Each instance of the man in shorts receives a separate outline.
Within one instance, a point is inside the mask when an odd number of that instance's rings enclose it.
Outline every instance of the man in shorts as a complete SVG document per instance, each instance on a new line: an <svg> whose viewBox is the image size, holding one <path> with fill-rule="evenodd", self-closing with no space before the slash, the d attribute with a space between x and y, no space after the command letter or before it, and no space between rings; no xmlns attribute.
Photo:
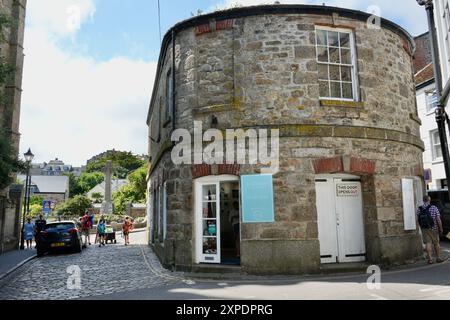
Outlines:
<svg viewBox="0 0 450 320"><path fill-rule="evenodd" d="M444 261L441 257L440 250L439 238L443 233L443 229L439 211L437 207L431 204L431 198L428 196L423 196L423 205L418 208L416 213L418 222L421 228L423 238L423 242L426 244L426 248L428 260L429 265L433 263L432 254L432 248L433 246L435 251L436 257L436 262L440 263Z"/></svg>

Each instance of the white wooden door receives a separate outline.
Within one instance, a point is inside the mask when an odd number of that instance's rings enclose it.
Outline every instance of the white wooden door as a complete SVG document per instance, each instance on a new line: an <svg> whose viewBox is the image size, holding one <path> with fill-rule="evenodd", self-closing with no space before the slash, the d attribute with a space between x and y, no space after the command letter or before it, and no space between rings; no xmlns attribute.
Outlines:
<svg viewBox="0 0 450 320"><path fill-rule="evenodd" d="M333 188L333 184L330 183L329 179L318 179L316 182L316 203L318 218L318 229L320 245L320 250L321 262L325 264L328 263L337 263L338 253L339 255L338 248L337 229L335 211L335 198L332 196L334 192Z"/></svg>
<svg viewBox="0 0 450 320"><path fill-rule="evenodd" d="M199 263L210 263L219 264L221 263L220 240L220 182L214 183L201 183L196 191L196 213L197 219L196 223L197 227L196 229L197 249L197 258Z"/></svg>
<svg viewBox="0 0 450 320"><path fill-rule="evenodd" d="M316 203L317 211L321 261L324 264L329 263L365 261L365 243L361 183L354 179L349 179L328 177L323 179L316 179Z"/></svg>
<svg viewBox="0 0 450 320"><path fill-rule="evenodd" d="M338 234L339 257L338 262L358 262L365 261L366 256L364 231L363 210L361 183L359 181L355 181L339 179L334 179L336 206L336 221Z"/></svg>

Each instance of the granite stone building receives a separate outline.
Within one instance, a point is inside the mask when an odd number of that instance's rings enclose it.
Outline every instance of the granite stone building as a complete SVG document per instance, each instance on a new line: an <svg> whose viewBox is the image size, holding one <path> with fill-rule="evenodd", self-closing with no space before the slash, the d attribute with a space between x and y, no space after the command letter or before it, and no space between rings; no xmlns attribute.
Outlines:
<svg viewBox="0 0 450 320"><path fill-rule="evenodd" d="M0 56L5 59L6 63L14 68L14 72L9 75L5 86L0 87L0 91L3 99L0 102L0 124L6 133L10 136L18 156L20 137L19 129L22 85L22 72L24 57L23 49L26 5L26 0L4 0L0 2L0 11L11 23L4 31L4 40L0 45ZM19 221L22 193L22 186L15 185L0 191L0 253L17 248L20 235L20 225Z"/></svg>
<svg viewBox="0 0 450 320"><path fill-rule="evenodd" d="M195 17L179 23L170 29L164 38L148 115L150 164L148 196L149 241L165 266L181 270L203 270L214 265L233 265L245 272L260 274L294 274L320 271L324 265L353 262L393 265L420 258L422 249L420 235L415 224L414 208L423 193L422 143L415 99L412 60L415 46L412 37L399 26L382 18L379 27L373 25L371 17L364 12L324 6L296 5L269 5L233 9ZM173 164L171 153L175 144L171 138L174 130L183 128L195 135L194 121L202 122L203 129L279 129L279 172L263 176L260 164ZM233 214L239 214L238 228Z"/></svg>

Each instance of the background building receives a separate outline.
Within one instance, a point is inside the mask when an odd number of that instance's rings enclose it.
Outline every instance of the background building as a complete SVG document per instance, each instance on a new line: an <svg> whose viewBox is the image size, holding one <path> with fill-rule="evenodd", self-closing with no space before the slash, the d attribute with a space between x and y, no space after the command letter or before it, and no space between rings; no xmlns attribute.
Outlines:
<svg viewBox="0 0 450 320"><path fill-rule="evenodd" d="M361 262L391 265L420 257L422 253L421 239L415 224L415 206L420 202L423 191L423 143L420 138L420 120L417 113L412 61L414 42L410 35L397 25L382 18L379 30L368 24L369 14L357 11L323 6L295 5L274 5L232 9L192 18L176 25L164 36L147 122L149 129L149 240L163 264L178 269L200 270L210 264L238 264L245 272L271 274L319 272L326 264ZM201 121L204 129L280 129L280 171L272 176L261 175L261 165L174 165L171 159L173 129L182 128L194 133L194 121ZM240 257L232 239L234 229L228 219L236 203L240 209ZM273 216L251 218L249 213L273 212ZM246 202L253 197L253 207Z"/></svg>
<svg viewBox="0 0 450 320"><path fill-rule="evenodd" d="M37 164L32 164L32 167L30 171L31 175L38 175L55 176L59 176L67 174L72 173L77 177L81 175L82 171L82 167L75 167L66 164L62 161L57 158L54 160L52 160L47 163Z"/></svg>
<svg viewBox="0 0 450 320"><path fill-rule="evenodd" d="M0 11L5 14L12 21L11 25L5 33L5 43L0 44L0 55L5 58L6 62L15 68L13 75L8 78L7 86L0 88L5 100L1 102L0 113L0 122L11 136L17 156L19 152L20 135L19 130L21 101L22 85L22 71L24 58L23 49L25 20L26 0L5 0L0 2ZM20 217L22 193L22 189L18 186L13 186L6 190L0 190L0 253L17 248L20 236Z"/></svg>
<svg viewBox="0 0 450 320"><path fill-rule="evenodd" d="M440 60L442 81L444 92L450 92L450 13L449 0L434 0L434 10L438 45ZM447 107L449 102L447 101Z"/></svg>
<svg viewBox="0 0 450 320"><path fill-rule="evenodd" d="M434 78L434 72L432 60L429 34L428 32L415 38L416 46L416 51L414 61L417 105L419 117L422 123L421 129L421 137L425 146L425 150L423 156L424 166L426 173L425 177L427 189L432 190L436 190L446 188L447 184L440 142L438 129L435 116L435 109L438 103Z"/></svg>
<svg viewBox="0 0 450 320"><path fill-rule="evenodd" d="M51 201L57 204L64 202L69 199L69 176L31 176L31 184L30 188L32 197L33 196L43 197L43 200L47 201ZM18 180L25 184L25 175L19 175Z"/></svg>

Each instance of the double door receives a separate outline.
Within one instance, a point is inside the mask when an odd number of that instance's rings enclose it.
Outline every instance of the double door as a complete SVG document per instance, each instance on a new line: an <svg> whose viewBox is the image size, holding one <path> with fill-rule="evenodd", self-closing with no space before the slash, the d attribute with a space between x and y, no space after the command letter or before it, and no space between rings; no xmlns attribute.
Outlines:
<svg viewBox="0 0 450 320"><path fill-rule="evenodd" d="M336 263L357 262L366 261L366 256L363 211L362 194L361 183L359 177L332 177L316 178L316 201L320 247L321 263Z"/></svg>

